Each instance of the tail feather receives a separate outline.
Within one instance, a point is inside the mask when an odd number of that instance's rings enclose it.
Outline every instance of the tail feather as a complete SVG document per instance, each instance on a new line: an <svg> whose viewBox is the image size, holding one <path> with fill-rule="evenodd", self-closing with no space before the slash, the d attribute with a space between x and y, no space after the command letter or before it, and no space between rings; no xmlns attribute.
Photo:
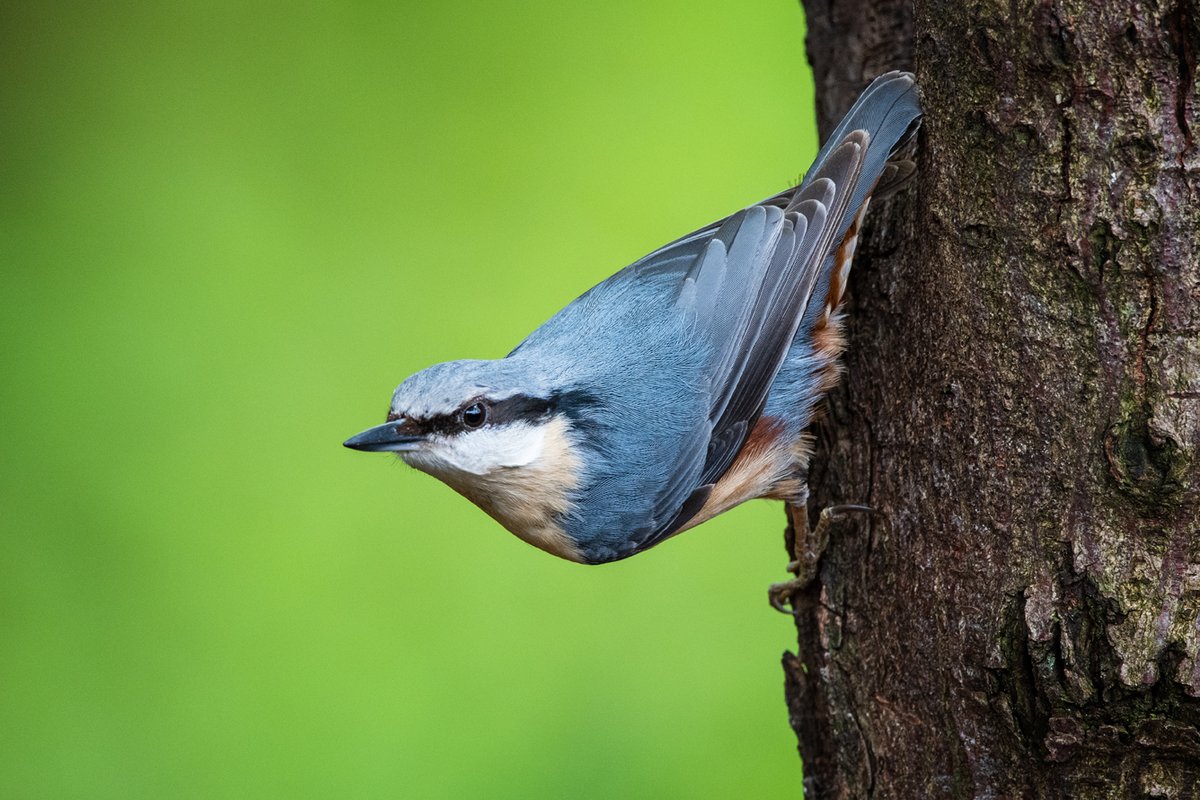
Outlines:
<svg viewBox="0 0 1200 800"><path fill-rule="evenodd" d="M895 71L878 76L860 96L827 140L813 163L818 166L853 130L864 130L870 135L871 146L864 164L863 177L850 206L857 211L865 197L870 194L889 160L913 136L922 114L915 79L911 73Z"/></svg>
<svg viewBox="0 0 1200 800"><path fill-rule="evenodd" d="M907 159L888 161L884 171L881 175L870 197L883 199L890 196L904 189L916 174L916 165L914 161Z"/></svg>
<svg viewBox="0 0 1200 800"><path fill-rule="evenodd" d="M835 239L840 244L827 257L815 295L827 298L823 304L811 303L799 329L811 331L825 326L842 299L866 210L872 196L882 197L901 189L915 175L915 164L910 160L899 156L919 126L922 114L915 78L909 73L895 71L877 77L860 96L821 149L808 176L796 193L802 193L837 147L849 137L867 135L867 154L864 159L860 179L838 227Z"/></svg>

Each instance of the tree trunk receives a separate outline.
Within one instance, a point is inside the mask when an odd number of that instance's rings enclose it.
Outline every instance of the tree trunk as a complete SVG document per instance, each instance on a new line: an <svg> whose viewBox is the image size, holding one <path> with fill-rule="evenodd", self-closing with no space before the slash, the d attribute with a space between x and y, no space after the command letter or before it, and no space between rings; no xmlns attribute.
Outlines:
<svg viewBox="0 0 1200 800"><path fill-rule="evenodd" d="M831 398L811 476L810 512L836 503L866 503L877 512L838 523L814 580L795 600L800 653L784 657L791 720L799 738L809 797L1200 797L1200 209L1200 124L1195 73L1200 36L1198 0L818 0L805 0L821 125L825 133L874 74L893 68L916 68L926 107L914 189L874 208L851 279L846 379Z"/></svg>

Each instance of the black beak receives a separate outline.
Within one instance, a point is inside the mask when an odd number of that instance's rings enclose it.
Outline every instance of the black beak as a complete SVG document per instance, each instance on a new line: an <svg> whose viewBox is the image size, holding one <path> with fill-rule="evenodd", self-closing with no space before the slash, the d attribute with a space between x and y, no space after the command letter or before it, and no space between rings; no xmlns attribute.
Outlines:
<svg viewBox="0 0 1200 800"><path fill-rule="evenodd" d="M344 447L369 452L383 452L392 451L397 452L414 450L426 438L422 435L415 435L407 431L402 421L392 421L370 428L344 442Z"/></svg>

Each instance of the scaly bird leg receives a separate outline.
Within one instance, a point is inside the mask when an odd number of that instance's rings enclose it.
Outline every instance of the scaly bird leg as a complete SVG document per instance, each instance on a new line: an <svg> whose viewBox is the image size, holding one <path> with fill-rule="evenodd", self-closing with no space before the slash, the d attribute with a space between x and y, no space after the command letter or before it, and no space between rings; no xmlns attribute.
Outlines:
<svg viewBox="0 0 1200 800"><path fill-rule="evenodd" d="M770 605L781 613L791 613L788 606L792 605L792 598L811 583L816 578L819 561L828 543L830 527L852 512L872 513L872 508L863 505L847 504L826 507L820 513L817 527L810 529L808 523L807 504L795 505L789 503L787 507L794 535L794 559L786 568L796 576L788 581L772 584L768 590Z"/></svg>

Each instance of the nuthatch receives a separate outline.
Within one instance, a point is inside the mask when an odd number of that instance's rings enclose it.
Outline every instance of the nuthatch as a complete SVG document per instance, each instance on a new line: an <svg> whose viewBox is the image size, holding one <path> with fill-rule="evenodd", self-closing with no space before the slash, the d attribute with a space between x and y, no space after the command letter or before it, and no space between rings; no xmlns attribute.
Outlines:
<svg viewBox="0 0 1200 800"><path fill-rule="evenodd" d="M874 80L826 142L802 184L666 245L590 289L531 334L504 359L444 362L410 376L395 390L386 422L350 438L344 445L358 450L395 452L410 465L445 482L526 542L571 561L594 564L626 558L755 497L776 498L803 507L811 442L805 431L823 394L837 382L843 342L839 309L861 223L871 197L898 187L913 172L913 163L893 158L919 124L921 113L914 76L894 71Z"/></svg>

